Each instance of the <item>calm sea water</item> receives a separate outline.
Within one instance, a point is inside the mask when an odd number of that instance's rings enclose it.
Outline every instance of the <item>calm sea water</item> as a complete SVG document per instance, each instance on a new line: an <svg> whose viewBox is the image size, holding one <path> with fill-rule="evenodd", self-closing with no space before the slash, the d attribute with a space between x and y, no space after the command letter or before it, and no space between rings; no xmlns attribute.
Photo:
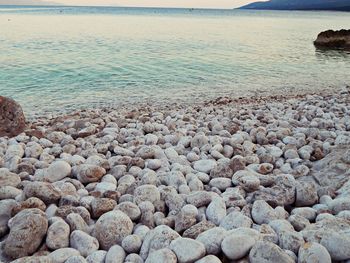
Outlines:
<svg viewBox="0 0 350 263"><path fill-rule="evenodd" d="M0 7L0 95L13 97L21 103L28 115L86 107L143 101L198 101L226 95L243 95L248 93L278 92L326 88L335 88L350 84L350 54L343 51L326 52L315 50L312 42L320 31L328 29L350 28L350 14L338 12L294 12L214 10L71 7L11 7Z"/></svg>

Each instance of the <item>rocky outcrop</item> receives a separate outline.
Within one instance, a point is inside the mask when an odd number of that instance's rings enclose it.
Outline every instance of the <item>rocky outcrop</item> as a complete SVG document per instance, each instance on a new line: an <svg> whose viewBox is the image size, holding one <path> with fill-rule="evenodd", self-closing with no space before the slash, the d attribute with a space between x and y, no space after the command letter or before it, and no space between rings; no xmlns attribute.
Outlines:
<svg viewBox="0 0 350 263"><path fill-rule="evenodd" d="M332 30L328 30L320 33L315 41L314 40L314 45L318 48L336 49L341 48L350 49L350 30L343 30L345 29L337 31Z"/></svg>
<svg viewBox="0 0 350 263"><path fill-rule="evenodd" d="M16 136L24 131L25 127L25 117L23 111L21 107L17 102L12 99L6 97L0 96L0 137L5 136L13 137Z"/></svg>

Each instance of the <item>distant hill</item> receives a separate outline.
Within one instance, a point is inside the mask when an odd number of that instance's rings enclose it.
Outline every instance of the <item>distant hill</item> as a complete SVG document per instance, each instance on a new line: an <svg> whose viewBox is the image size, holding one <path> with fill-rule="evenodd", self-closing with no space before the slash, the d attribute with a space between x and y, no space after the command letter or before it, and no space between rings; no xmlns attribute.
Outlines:
<svg viewBox="0 0 350 263"><path fill-rule="evenodd" d="M276 10L323 10L346 11L350 11L350 0L272 0L265 2L256 2L240 7L240 9L255 9Z"/></svg>

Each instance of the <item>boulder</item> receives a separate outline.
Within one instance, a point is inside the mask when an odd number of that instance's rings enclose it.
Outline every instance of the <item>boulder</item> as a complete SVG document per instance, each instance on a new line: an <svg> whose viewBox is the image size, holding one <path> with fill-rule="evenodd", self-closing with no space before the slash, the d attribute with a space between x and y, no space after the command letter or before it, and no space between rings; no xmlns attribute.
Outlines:
<svg viewBox="0 0 350 263"><path fill-rule="evenodd" d="M346 49L350 48L350 30L346 30L342 29L343 30L336 31L332 30L328 30L320 33L317 37L318 38L314 41L314 45L318 48L325 48L329 49L346 48Z"/></svg>
<svg viewBox="0 0 350 263"><path fill-rule="evenodd" d="M0 96L0 137L5 136L13 137L16 136L24 131L25 127L25 117L23 111L21 107L17 102L12 99L6 97Z"/></svg>
<svg viewBox="0 0 350 263"><path fill-rule="evenodd" d="M45 213L38 209L34 208L24 210L19 213L9 222L10 232L6 240L5 239L4 250L5 254L12 258L18 258L30 255L34 253L39 247L47 231L48 227L48 222L46 218Z"/></svg>

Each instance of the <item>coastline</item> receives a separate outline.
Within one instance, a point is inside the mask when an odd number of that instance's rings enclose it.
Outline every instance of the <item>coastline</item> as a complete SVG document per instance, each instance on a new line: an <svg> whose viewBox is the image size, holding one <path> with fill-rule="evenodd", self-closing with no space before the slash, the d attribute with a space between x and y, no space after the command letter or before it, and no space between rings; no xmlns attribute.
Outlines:
<svg viewBox="0 0 350 263"><path fill-rule="evenodd" d="M349 211L350 197L350 86L336 90L325 90L261 96L223 97L198 103L138 104L107 108L78 110L67 115L37 118L27 123L31 130L10 139L0 137L0 158L1 176L0 197L4 218L1 222L0 261L9 262L13 259L29 256L28 260L39 262L65 262L71 258L80 262L102 262L116 258L133 262L158 262L166 259L170 262L183 261L222 262L241 259L251 262L261 262L267 253L274 256L273 261L294 262L298 260L306 262L315 256L328 260L348 260L350 256L347 246L350 240L344 232L350 231ZM20 250L13 244L22 244Z"/></svg>

